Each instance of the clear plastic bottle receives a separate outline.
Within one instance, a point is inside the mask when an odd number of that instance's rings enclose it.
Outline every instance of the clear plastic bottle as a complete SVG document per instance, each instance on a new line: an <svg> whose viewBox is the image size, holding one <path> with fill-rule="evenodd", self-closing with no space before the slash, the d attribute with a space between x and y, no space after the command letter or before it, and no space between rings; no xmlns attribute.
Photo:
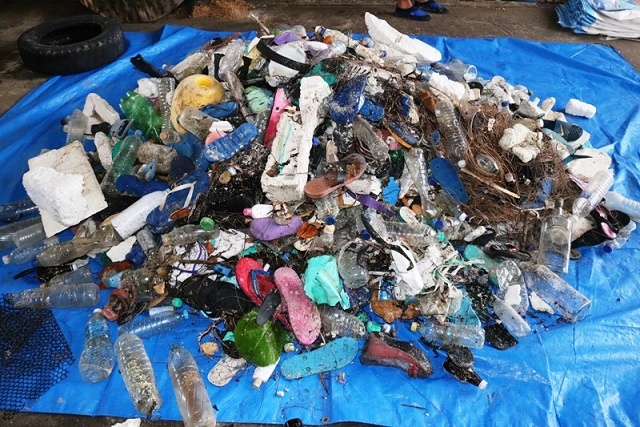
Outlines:
<svg viewBox="0 0 640 427"><path fill-rule="evenodd" d="M85 265L74 270L69 271L55 276L48 281L46 285L51 287L58 286L63 286L75 284L89 283L94 281L93 273L89 265Z"/></svg>
<svg viewBox="0 0 640 427"><path fill-rule="evenodd" d="M79 361L79 369L83 380L95 383L102 381L110 376L114 366L114 351L111 339L108 323L102 314L101 309L96 309L86 325L85 330L84 348Z"/></svg>
<svg viewBox="0 0 640 427"><path fill-rule="evenodd" d="M452 80L460 82L464 82L475 79L477 76L477 69L474 65L466 64L461 59L454 58L447 64L439 62L433 65L433 67L436 71L445 75Z"/></svg>
<svg viewBox="0 0 640 427"><path fill-rule="evenodd" d="M628 215L634 221L640 221L640 202L635 200L630 199L626 197L619 193L612 191L608 191L604 198L604 204L608 209L620 211Z"/></svg>
<svg viewBox="0 0 640 427"><path fill-rule="evenodd" d="M168 369L178 405L185 427L216 427L216 418L214 410L203 381L194 358L186 349L177 344L173 344L170 351L168 363Z"/></svg>
<svg viewBox="0 0 640 427"><path fill-rule="evenodd" d="M607 193L613 184L614 178L612 170L608 169L606 170L602 170L596 173L583 190L579 198L574 201L572 209L573 214L580 218L586 217L597 206Z"/></svg>
<svg viewBox="0 0 640 427"><path fill-rule="evenodd" d="M46 234L42 223L39 222L26 227L15 231L12 235L12 239L15 246L19 248L29 246L33 244L41 241L46 238Z"/></svg>
<svg viewBox="0 0 640 427"><path fill-rule="evenodd" d="M86 255L92 250L105 249L115 245L122 240L118 234L111 225L106 225L99 228L89 236L74 239L47 248L37 255L36 260L38 265L44 267L58 266Z"/></svg>
<svg viewBox="0 0 640 427"><path fill-rule="evenodd" d="M217 119L194 107L190 106L183 109L178 116L177 121L186 130L202 140L206 139L210 132L210 127Z"/></svg>
<svg viewBox="0 0 640 427"><path fill-rule="evenodd" d="M171 162L178 154L176 150L170 147L148 141L141 145L137 153L137 158L140 163L148 163L155 162L156 166L157 172L163 175L169 174L171 170Z"/></svg>
<svg viewBox="0 0 640 427"><path fill-rule="evenodd" d="M116 355L122 376L126 387L136 409L150 418L153 412L161 407L163 402L157 387L154 372L149 358L141 339L133 334L124 334L119 336L114 345Z"/></svg>
<svg viewBox="0 0 640 427"><path fill-rule="evenodd" d="M462 168L466 166L466 154L468 145L465 133L458 118L456 110L453 104L448 98L444 98L436 103L435 108L435 114L441 131L444 137L442 140L446 157L453 163Z"/></svg>
<svg viewBox="0 0 640 427"><path fill-rule="evenodd" d="M337 260L338 268L341 279L342 278L344 285L351 289L356 289L367 285L370 277L368 268L359 264L358 259L358 252L361 247L357 240L346 243L341 249L338 255Z"/></svg>
<svg viewBox="0 0 640 427"><path fill-rule="evenodd" d="M23 217L38 213L39 211L38 207L33 202L30 198L20 200L6 203L0 205L0 222L13 222Z"/></svg>
<svg viewBox="0 0 640 427"><path fill-rule="evenodd" d="M319 304L318 309L320 315L322 327L322 331L329 334L334 337L342 337L363 338L366 334L366 328L363 322L357 317L337 307L324 304Z"/></svg>
<svg viewBox="0 0 640 427"><path fill-rule="evenodd" d="M423 247L438 243L438 232L430 226L426 224L418 222L414 223L405 223L397 221L383 221L388 236L394 240L400 239L406 241L410 246Z"/></svg>
<svg viewBox="0 0 640 427"><path fill-rule="evenodd" d="M111 167L105 175L101 183L101 186L104 191L112 193L115 192L115 183L118 177L124 174L130 174L133 170L137 158L138 152L143 143L140 132L138 131L132 135L125 137L121 144L120 149L113 159Z"/></svg>
<svg viewBox="0 0 640 427"><path fill-rule="evenodd" d="M510 305L498 298L494 298L493 303L493 309L495 313L510 333L515 337L519 338L527 335L532 331L526 320L522 318L514 308Z"/></svg>
<svg viewBox="0 0 640 427"><path fill-rule="evenodd" d="M45 287L26 290L14 295L11 299L14 306L17 308L29 307L38 309L57 308L72 308L91 307L97 305L100 299L100 291L98 285L91 283L86 284L72 285L65 287Z"/></svg>
<svg viewBox="0 0 640 427"><path fill-rule="evenodd" d="M512 260L505 260L497 265L494 269L495 279L498 286L497 296L502 299L510 303L520 315L525 315L529 307L529 300L526 285L521 271L517 264Z"/></svg>
<svg viewBox="0 0 640 427"><path fill-rule="evenodd" d="M74 109L71 115L67 116L65 122L64 129L67 134L66 141L67 146L75 141L79 141L82 145L86 138L85 134L88 129L88 118L82 111L78 109Z"/></svg>
<svg viewBox="0 0 640 427"><path fill-rule="evenodd" d="M371 154L376 160L383 162L389 157L389 149L387 144L377 135L376 131L370 123L359 115L357 115L353 121L353 126L354 136L359 140L364 143Z"/></svg>
<svg viewBox="0 0 640 427"><path fill-rule="evenodd" d="M10 223L2 226L0 226L0 250L10 248L15 246L13 239L13 235L16 231L30 226L38 223L42 224L40 215L35 217L29 218L22 221Z"/></svg>
<svg viewBox="0 0 640 427"><path fill-rule="evenodd" d="M334 225L340 209L337 202L338 193L334 191L322 198L312 200L315 206L315 212L317 220L323 222L327 225Z"/></svg>
<svg viewBox="0 0 640 427"><path fill-rule="evenodd" d="M37 255L45 249L59 243L57 235L32 244L28 246L20 247L15 249L9 254L2 257L4 264L23 264L35 260Z"/></svg>
<svg viewBox="0 0 640 427"><path fill-rule="evenodd" d="M589 312L591 301L559 276L547 267L529 262L520 263L520 268L525 279L525 282L530 291L535 292L541 299L552 307L555 312L559 314L566 320L570 322L576 322L584 318Z"/></svg>
<svg viewBox="0 0 640 427"><path fill-rule="evenodd" d="M335 40L327 49L321 51L312 58L310 64L312 67L320 62L325 59L333 58L333 57L341 55L345 53L347 48L345 43L339 40Z"/></svg>
<svg viewBox="0 0 640 427"><path fill-rule="evenodd" d="M606 253L610 253L614 250L621 248L627 242L629 238L631 233L636 229L636 224L634 221L630 221L627 225L621 228L614 239L605 241L604 244L604 250Z"/></svg>
<svg viewBox="0 0 640 427"><path fill-rule="evenodd" d="M120 101L119 105L124 114L131 122L133 127L140 130L147 140L154 138L158 139L163 125L163 120L156 110L154 106L149 99L133 91L127 91L125 95Z"/></svg>
<svg viewBox="0 0 640 427"><path fill-rule="evenodd" d="M219 230L216 226L213 230L204 230L198 225L189 224L174 229L162 236L162 241L163 245L169 245L176 246L187 245L196 242L202 242L215 239L219 236Z"/></svg>
<svg viewBox="0 0 640 427"><path fill-rule="evenodd" d="M150 336L161 334L173 329L180 325L185 319L186 312L165 311L151 316L139 316L127 323L120 325L118 329L119 334L131 333L136 335L141 338L146 338Z"/></svg>
<svg viewBox="0 0 640 427"><path fill-rule="evenodd" d="M481 326L476 326L448 323L429 322L422 325L419 329L420 335L428 342L436 346L453 345L458 345L473 348L481 348L484 346L485 334Z"/></svg>
<svg viewBox="0 0 640 427"><path fill-rule="evenodd" d="M432 219L440 215L441 211L437 205L430 199L429 192L431 188L428 177L429 175L428 167L423 149L418 148L413 148L405 152L405 163L413 180L420 197L423 215L428 219Z"/></svg>
<svg viewBox="0 0 640 427"><path fill-rule="evenodd" d="M158 80L158 95L159 107L163 122L159 136L163 143L167 144L172 143L180 142L180 136L173 126L171 119L171 98L175 89L175 79L172 77L163 77Z"/></svg>
<svg viewBox="0 0 640 427"><path fill-rule="evenodd" d="M568 273L571 245L572 226L573 222L563 215L563 199L557 200L552 214L546 217L543 221L540 236L537 263L548 266L552 270L558 273Z"/></svg>

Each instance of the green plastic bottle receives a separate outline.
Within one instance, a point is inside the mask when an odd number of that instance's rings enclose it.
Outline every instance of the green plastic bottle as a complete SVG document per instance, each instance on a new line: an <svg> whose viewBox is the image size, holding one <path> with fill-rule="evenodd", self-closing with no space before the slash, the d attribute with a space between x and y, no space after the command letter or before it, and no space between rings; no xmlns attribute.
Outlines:
<svg viewBox="0 0 640 427"><path fill-rule="evenodd" d="M121 109L127 118L132 121L133 128L141 130L146 139L154 139L159 140L163 124L162 116L157 112L155 107L149 99L133 91L128 91L119 103Z"/></svg>
<svg viewBox="0 0 640 427"><path fill-rule="evenodd" d="M130 174L133 170L139 150L144 143L140 137L140 131L136 131L133 135L129 135L121 142L119 151L117 153L113 158L111 167L107 172L102 180L101 185L103 191L111 194L116 192L115 184L118 177L125 174Z"/></svg>

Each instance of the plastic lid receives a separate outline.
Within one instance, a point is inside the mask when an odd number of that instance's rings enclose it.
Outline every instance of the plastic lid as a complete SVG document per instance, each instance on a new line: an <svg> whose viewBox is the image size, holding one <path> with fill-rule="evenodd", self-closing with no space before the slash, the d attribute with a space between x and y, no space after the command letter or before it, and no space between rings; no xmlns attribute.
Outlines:
<svg viewBox="0 0 640 427"><path fill-rule="evenodd" d="M179 298L173 298L171 302L172 306L176 308L179 308L183 306L183 301Z"/></svg>
<svg viewBox="0 0 640 427"><path fill-rule="evenodd" d="M252 209L250 208L244 208L243 211L243 215L246 216L250 217L252 214Z"/></svg>
<svg viewBox="0 0 640 427"><path fill-rule="evenodd" d="M440 219L436 219L435 221L434 219L434 227L438 230L442 230L444 229L446 224L445 223L444 221Z"/></svg>
<svg viewBox="0 0 640 427"><path fill-rule="evenodd" d="M205 230L208 231L214 230L213 229L215 225L215 221L212 218L208 217L202 217L200 221L200 227Z"/></svg>
<svg viewBox="0 0 640 427"><path fill-rule="evenodd" d="M9 262L9 257L8 255L4 255L2 258L4 264L9 264L10 260Z"/></svg>
<svg viewBox="0 0 640 427"><path fill-rule="evenodd" d="M331 225L335 224L335 217L332 215L327 215L327 216L324 221L325 224L327 225Z"/></svg>
<svg viewBox="0 0 640 427"><path fill-rule="evenodd" d="M100 312L98 313L102 313L102 309L101 308L97 308L93 310L93 312L94 314Z"/></svg>
<svg viewBox="0 0 640 427"><path fill-rule="evenodd" d="M605 244L603 249L604 249L605 254L606 253L612 253L613 251L613 247L611 245L607 244Z"/></svg>
<svg viewBox="0 0 640 427"><path fill-rule="evenodd" d="M360 236L361 238L366 241L371 239L371 236L369 232L365 229L363 229L362 231L361 229Z"/></svg>

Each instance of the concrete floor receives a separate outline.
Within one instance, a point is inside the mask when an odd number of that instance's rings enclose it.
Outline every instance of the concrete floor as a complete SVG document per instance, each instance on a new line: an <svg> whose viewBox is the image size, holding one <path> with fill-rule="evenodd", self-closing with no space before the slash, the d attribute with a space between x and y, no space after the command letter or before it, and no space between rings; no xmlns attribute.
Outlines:
<svg viewBox="0 0 640 427"><path fill-rule="evenodd" d="M637 42L626 40L607 41L595 36L576 35L558 25L553 4L539 4L490 1L460 2L455 0L443 1L450 9L449 15L435 15L430 22L418 23L397 18L392 15L393 3L388 1L384 4L368 1L365 6L352 4L346 5L336 4L341 0L328 0L319 5L300 4L305 0L292 1L264 0L261 4L254 0L254 12L268 28L280 24L302 24L309 30L318 25L361 33L366 30L363 18L365 10L373 13L405 33L411 34L442 35L454 37L511 37L534 40L573 43L601 43L613 46L638 70L640 70L640 51ZM29 91L44 82L48 77L28 70L22 64L17 51L15 41L23 31L48 19L90 12L75 0L0 0L0 115L4 113ZM152 24L125 24L124 29L131 31L150 31L167 23L212 30L229 31L258 30L256 23L252 19L226 20L208 18L190 19L183 10ZM16 416L11 420L0 420L0 424L15 427L39 426L44 427L109 426L123 420L116 418L92 418L73 416L57 416L23 413ZM157 427L179 426L183 423L171 422L149 422L145 420L142 424ZM223 427L238 426L250 426L246 424L218 424Z"/></svg>

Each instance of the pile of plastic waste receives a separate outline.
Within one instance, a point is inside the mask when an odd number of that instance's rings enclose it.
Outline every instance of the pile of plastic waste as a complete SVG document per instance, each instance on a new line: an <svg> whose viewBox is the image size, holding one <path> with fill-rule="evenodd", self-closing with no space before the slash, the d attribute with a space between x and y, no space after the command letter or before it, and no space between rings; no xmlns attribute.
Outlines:
<svg viewBox="0 0 640 427"><path fill-rule="evenodd" d="M95 92L66 118L67 145L32 158L22 182L30 198L0 207L2 249L17 246L3 258L5 263L26 264L25 274L37 275L43 286L9 296L15 307L70 308L98 306L100 293L109 293L109 302L92 315L79 365L84 379L97 383L111 375L115 357L137 410L149 415L163 404L142 339L178 326L187 314L209 317L219 336L219 346L201 350L225 353L207 379L216 386L224 386L248 364L255 365L254 384L257 388L274 374L288 380L340 369L353 362L405 370L408 379L429 377L434 371L425 350L432 347L448 354L443 368L455 378L485 388L490 380L473 370L473 349L487 345L506 350L528 335L557 321L576 322L588 315L591 300L562 278L580 246L602 245L606 252L624 245L640 214L637 203L609 190L613 182L609 156L588 146L589 134L554 109L554 99L538 100L528 88L498 76L483 79L472 65L456 60L444 64L438 50L399 32L371 14L365 16L369 36L357 40L339 31L318 27L310 34L302 27L284 28L249 41L237 36L212 41L174 65L151 64L138 55L131 63L150 75L133 88L124 88L119 106L111 106ZM175 344L170 353L169 371L183 417L201 426L216 419L192 354ZM596 107L573 99L564 110L569 115L591 117ZM415 332L414 341L400 340L395 333L401 327ZM107 321L119 324L119 335L113 346Z"/></svg>

